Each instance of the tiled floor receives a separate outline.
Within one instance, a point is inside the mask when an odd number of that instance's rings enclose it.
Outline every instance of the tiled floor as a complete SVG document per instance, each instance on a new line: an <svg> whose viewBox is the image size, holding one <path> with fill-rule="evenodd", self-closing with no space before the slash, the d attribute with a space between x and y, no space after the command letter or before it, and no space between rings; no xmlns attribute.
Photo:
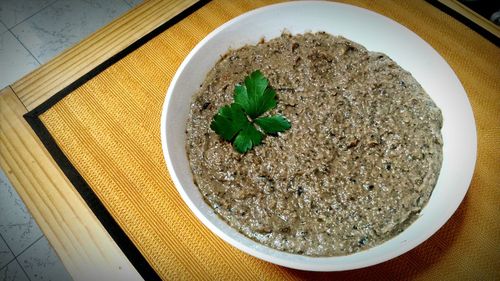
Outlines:
<svg viewBox="0 0 500 281"><path fill-rule="evenodd" d="M0 89L4 88L71 46L141 2L143 0L0 0ZM19 196L9 182L4 173L0 169L0 281L35 280L55 280L60 281L71 280L70 276L26 208Z"/></svg>

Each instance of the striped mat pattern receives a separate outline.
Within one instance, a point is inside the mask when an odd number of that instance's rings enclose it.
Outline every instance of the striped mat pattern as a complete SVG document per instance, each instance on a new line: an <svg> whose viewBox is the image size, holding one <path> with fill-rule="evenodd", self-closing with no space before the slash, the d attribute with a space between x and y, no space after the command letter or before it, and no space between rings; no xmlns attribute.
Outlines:
<svg viewBox="0 0 500 281"><path fill-rule="evenodd" d="M146 43L69 94L39 117L65 155L88 184L90 188L158 275L164 280L287 280L360 279L393 280L408 279L431 280L492 280L500 277L500 249L498 239L500 232L500 185L499 166L500 152L494 148L500 143L500 78L500 51L497 47L451 17L424 1L369 1L355 0L343 2L370 9L393 19L408 27L432 45L449 63L456 72L469 95L478 125L479 149L476 171L468 195L457 212L447 224L430 239L405 255L385 263L365 269L335 273L322 273L306 272L279 267L244 254L220 240L199 222L183 202L170 179L164 163L160 141L160 115L167 87L176 70L184 58L195 45L210 32L225 22L249 10L275 2L266 0L246 1L215 0L210 2Z"/></svg>

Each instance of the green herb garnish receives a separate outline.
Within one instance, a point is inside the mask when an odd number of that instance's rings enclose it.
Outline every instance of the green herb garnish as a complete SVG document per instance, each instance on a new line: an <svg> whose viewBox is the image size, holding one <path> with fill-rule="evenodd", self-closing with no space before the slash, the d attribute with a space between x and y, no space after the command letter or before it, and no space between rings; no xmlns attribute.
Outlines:
<svg viewBox="0 0 500 281"><path fill-rule="evenodd" d="M214 131L225 140L232 142L234 147L238 152L243 153L247 152L255 146L259 145L266 134L274 134L288 130L291 126L290 122L284 117L280 115L276 115L264 117L259 116L276 107L277 103L275 90L269 86L269 82L258 69L246 77L243 85L236 85L234 92L234 102L230 105L223 106L213 118L210 127ZM259 129L254 126L258 125Z"/></svg>

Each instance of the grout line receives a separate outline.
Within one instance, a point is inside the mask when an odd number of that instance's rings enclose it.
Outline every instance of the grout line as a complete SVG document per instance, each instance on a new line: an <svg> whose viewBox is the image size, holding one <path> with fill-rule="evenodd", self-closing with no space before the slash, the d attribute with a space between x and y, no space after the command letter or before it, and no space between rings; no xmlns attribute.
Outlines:
<svg viewBox="0 0 500 281"><path fill-rule="evenodd" d="M39 65L40 67L42 64L24 44L12 31L12 30L9 29L9 31L14 37L21 45L35 60Z"/></svg>
<svg viewBox="0 0 500 281"><path fill-rule="evenodd" d="M18 264L25 275L29 281L31 281L30 277L29 276L25 270L23 266L16 257L15 260Z"/></svg>
<svg viewBox="0 0 500 281"><path fill-rule="evenodd" d="M9 28L8 29L9 31L17 26L31 18L39 13L43 10L44 10L59 0L53 0L53 1L49 3L45 6L40 9L33 14L29 16L25 19ZM5 25L6 27L8 26L6 25Z"/></svg>
<svg viewBox="0 0 500 281"><path fill-rule="evenodd" d="M13 255L14 257L14 259L9 261L6 266L3 267L2 268L2 269L13 262L14 261L16 261L25 275L28 280L31 281L31 280L29 277L29 276L22 265L17 258L18 257L42 238L45 236L43 234L33 242L29 245L22 251L16 256L13 252L12 250L6 242L2 235L0 233L0 238L4 241L6 245Z"/></svg>
<svg viewBox="0 0 500 281"><path fill-rule="evenodd" d="M125 5L127 5L131 8L133 8L132 4L126 1L127 0L121 0L127 4Z"/></svg>
<svg viewBox="0 0 500 281"><path fill-rule="evenodd" d="M12 261L16 259L14 254L12 250L9 245L8 245L6 241L0 233L0 240L1 238L11 253L14 257L14 259L8 261L6 265L0 268L0 270L3 269L9 265Z"/></svg>
<svg viewBox="0 0 500 281"><path fill-rule="evenodd" d="M0 268L0 271L4 269L14 262L17 262L20 267L21 267L20 265L15 258L11 260L6 264L6 265ZM4 279L2 279L2 281L6 280ZM17 280L12 280L15 281Z"/></svg>
<svg viewBox="0 0 500 281"><path fill-rule="evenodd" d="M29 276L24 268L24 266L19 262L18 257L40 240L44 237L43 233L41 236L28 246L16 256L15 257L16 262L18 263L28 280L31 281L30 277Z"/></svg>
<svg viewBox="0 0 500 281"><path fill-rule="evenodd" d="M23 250L18 254L16 255L14 255L17 260L17 256L18 257L26 251L37 242L42 238L44 237L43 233L42 235L29 245Z"/></svg>

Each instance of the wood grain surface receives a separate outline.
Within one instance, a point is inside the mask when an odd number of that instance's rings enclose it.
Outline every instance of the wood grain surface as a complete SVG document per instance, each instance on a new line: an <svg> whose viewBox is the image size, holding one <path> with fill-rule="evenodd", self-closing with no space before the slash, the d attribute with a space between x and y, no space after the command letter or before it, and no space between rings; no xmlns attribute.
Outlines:
<svg viewBox="0 0 500 281"><path fill-rule="evenodd" d="M22 116L28 111L10 88L6 88L0 92L0 165L19 194L66 267L75 280L104 280L109 277L118 278L108 280L143 280L109 235L56 164Z"/></svg>
<svg viewBox="0 0 500 281"><path fill-rule="evenodd" d="M79 78L115 54L124 49L137 40L197 2L196 0L150 0L143 3L99 30L73 47L67 50L12 85L13 90L28 110L31 110Z"/></svg>
<svg viewBox="0 0 500 281"><path fill-rule="evenodd" d="M72 276L76 280L141 280L139 275L57 166L22 116L95 67L191 5L195 0L151 0L142 4L36 70L0 93L0 164ZM458 264L451 255L444 255L456 239L474 244L478 250L488 244L477 238L489 239L492 229L477 235L460 231L476 222L464 222L464 217L472 212L488 214L498 209L498 196L486 196L486 200L480 196L497 189L499 180L498 165L499 153L497 140L500 132L498 116L500 84L490 77L500 77L500 49L469 29L427 3L422 1L383 1L343 0L343 2L369 9L393 19L406 26L432 45L447 61L459 77L471 100L478 127L478 165L469 194L452 221L434 236L435 241L442 239L442 243L426 242L435 244L443 254L419 260L415 259L428 253L417 249L402 258L409 267L422 268L413 274L414 279L429 277L433 279L443 279L442 265L452 264L454 272L465 272L468 278L477 274L469 266L479 261L463 259ZM335 276L341 279L356 277L360 279L372 279L369 269L364 271L350 271ZM395 262L391 261L381 266L386 276L394 276L397 270ZM290 271L298 280L322 276L298 271ZM488 260L500 260L491 250ZM478 221L479 227L487 224ZM228 1L223 1L228 5L235 5ZM493 224L499 222L492 217ZM457 233L453 237L448 233Z"/></svg>
<svg viewBox="0 0 500 281"><path fill-rule="evenodd" d="M0 92L0 165L64 264L74 280L143 280L138 273L56 164L22 116L77 79L159 26L191 6L196 0L152 0L146 1L42 66Z"/></svg>
<svg viewBox="0 0 500 281"><path fill-rule="evenodd" d="M476 24L487 30L489 32L500 38L500 27L496 25L492 22L480 15L457 0L437 0L444 4L448 7L457 12L461 14Z"/></svg>

